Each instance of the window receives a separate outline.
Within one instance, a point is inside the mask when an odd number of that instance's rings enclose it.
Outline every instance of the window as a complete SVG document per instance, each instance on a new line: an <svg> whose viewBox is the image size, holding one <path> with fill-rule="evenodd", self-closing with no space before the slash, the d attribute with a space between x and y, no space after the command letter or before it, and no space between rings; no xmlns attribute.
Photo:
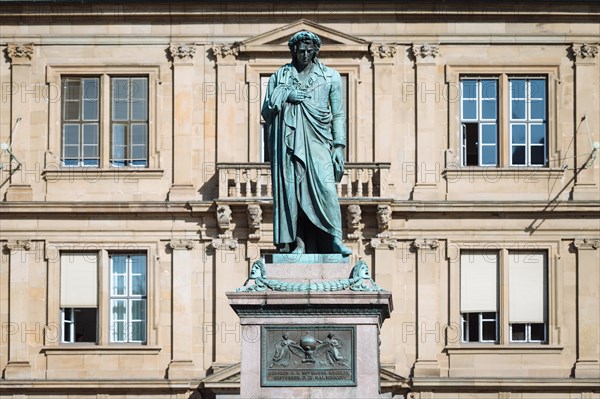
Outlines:
<svg viewBox="0 0 600 399"><path fill-rule="evenodd" d="M542 78L515 78L509 79L510 95L510 165L541 166L546 166L546 80Z"/></svg>
<svg viewBox="0 0 600 399"><path fill-rule="evenodd" d="M98 167L107 166L102 157L102 145L109 146L109 165L113 167L133 166L138 167L148 167L148 145L149 103L148 76L114 76L100 75L98 76L65 76L61 77L62 103L61 121L62 125L62 165L72 167ZM104 97L110 97L110 105L108 110L103 110ZM109 114L109 122L103 124L102 114Z"/></svg>
<svg viewBox="0 0 600 399"><path fill-rule="evenodd" d="M510 342L542 342L546 341L547 288L546 275L547 277L545 253L513 252L509 254L509 262L508 277L510 338Z"/></svg>
<svg viewBox="0 0 600 399"><path fill-rule="evenodd" d="M461 254L460 277L460 289L461 295L460 304L462 335L462 342L496 342L497 338L498 304L497 280L498 272L498 254L493 252L465 252Z"/></svg>
<svg viewBox="0 0 600 399"><path fill-rule="evenodd" d="M73 253L61 253L61 265L60 294L62 343L87 342L96 342L98 329L97 270L97 253Z"/></svg>
<svg viewBox="0 0 600 399"><path fill-rule="evenodd" d="M461 336L462 342L482 342L494 343L499 341L499 331L502 326L501 319L508 323L509 342L547 342L547 253L542 251L507 251L507 263L500 262L498 251L462 251L460 258L460 294ZM508 298L508 309L498 308L499 297L506 294ZM507 284L500 284L499 276L508 273Z"/></svg>
<svg viewBox="0 0 600 399"><path fill-rule="evenodd" d="M134 253L108 252L108 263L103 267L107 272L101 270L100 254L107 251L93 252L65 252L60 253L60 309L61 343L146 343L147 317L147 253ZM108 328L103 328L99 321L108 324ZM99 287L104 287L108 292L99 291ZM99 276L103 276L104 283L100 283Z"/></svg>
<svg viewBox="0 0 600 399"><path fill-rule="evenodd" d="M462 166L536 166L540 167L548 165L547 148L548 129L547 124L547 76L522 76L501 74L492 76L460 76L460 131L461 161ZM509 93L503 97L502 93ZM508 119L501 116L507 115Z"/></svg>
<svg viewBox="0 0 600 399"><path fill-rule="evenodd" d="M146 342L146 254L124 254L114 253L109 255L110 263L110 342Z"/></svg>
<svg viewBox="0 0 600 399"><path fill-rule="evenodd" d="M139 166L144 167L148 166L148 83L146 77L112 77L111 82L111 138L112 142L111 149L111 166Z"/></svg>
<svg viewBox="0 0 600 399"><path fill-rule="evenodd" d="M463 79L461 83L462 102L461 111L462 143L462 157L466 166L476 165L483 166L496 166L498 155L498 140L497 103L498 83L496 79Z"/></svg>
<svg viewBox="0 0 600 399"><path fill-rule="evenodd" d="M63 109L62 116L62 150L64 166L87 166L96 167L100 166L99 151L99 81L98 77L84 78L71 77L63 79L62 88L62 105Z"/></svg>

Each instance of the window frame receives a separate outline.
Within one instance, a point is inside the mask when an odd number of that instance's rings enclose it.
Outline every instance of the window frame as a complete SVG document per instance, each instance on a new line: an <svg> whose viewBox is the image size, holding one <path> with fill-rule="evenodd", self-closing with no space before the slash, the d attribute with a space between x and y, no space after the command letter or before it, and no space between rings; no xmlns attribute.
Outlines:
<svg viewBox="0 0 600 399"><path fill-rule="evenodd" d="M160 83L159 78L163 73L164 66L156 65L142 65L138 66L124 65L110 65L106 66L90 65L47 65L46 82L49 86L48 92L49 102L49 136L48 151L50 156L46 156L44 170L50 172L65 169L76 171L80 170L84 173L91 168L95 170L122 170L134 168L139 171L154 171L159 167L158 126L161 126L161 113L157 111ZM98 77L100 90L99 97L99 111L100 115L99 126L99 166L65 166L63 162L62 139L62 79L68 77ZM148 81L147 126L147 163L145 167L135 166L113 166L110 161L112 149L111 114L111 77L147 77Z"/></svg>
<svg viewBox="0 0 600 399"><path fill-rule="evenodd" d="M548 80L547 76L530 76L508 75L508 94L507 98L508 104L508 113L509 117L507 121L509 128L508 136L509 140L508 146L509 162L509 167L548 167L548 150L547 146L548 138ZM531 147L538 147L541 145L531 143L531 130L532 126L538 126L543 124L545 132L545 137L544 144L540 146L543 148L544 164L533 164L531 161ZM513 143L513 127L519 125L525 125L525 143L519 146L525 147L525 158L523 164L515 164L513 158L513 147L518 144ZM543 79L545 83L545 98L541 99L531 97L531 79ZM531 108L532 100L545 100L544 119L531 118ZM514 100L523 100L525 103L525 114L523 119L513 118L513 112ZM512 81L525 80L525 93L523 98L517 97L513 97L513 88Z"/></svg>
<svg viewBox="0 0 600 399"><path fill-rule="evenodd" d="M148 257L146 253L133 251L134 252L109 251L108 255L109 259L109 294L108 298L109 318L109 343L114 344L130 343L139 344L147 343L148 303L147 297L148 293ZM132 338L133 322L138 321L132 319L132 303L136 301L143 301L145 310L144 313L146 317L142 321L144 325L144 340L135 340ZM113 260L115 256L122 256L126 257L125 262L126 271L125 272L125 294L115 294L113 285L114 279L114 262ZM133 283L134 276L132 256L143 256L145 257L144 294L134 294ZM125 301L126 319L117 322L125 322L124 330L125 340L114 340L115 319L111 310L117 301Z"/></svg>
<svg viewBox="0 0 600 399"><path fill-rule="evenodd" d="M107 244L95 242L46 242L46 256L48 263L48 285L49 289L47 305L48 323L48 333L44 334L44 347L49 348L64 348L73 346L73 343L62 343L62 312L60 296L61 266L61 253L72 252L84 252L97 254L98 268L98 304L96 313L98 330L96 342L87 342L79 343L77 347L93 346L103 348L120 347L151 348L158 343L158 335L155 324L158 317L158 298L159 286L154 269L154 264L159 244L154 242L127 242L116 244ZM145 332L146 340L142 342L110 342L110 291L110 264L109 257L110 253L133 253L138 254L142 253L146 255L146 305L145 309L146 319Z"/></svg>
<svg viewBox="0 0 600 399"><path fill-rule="evenodd" d="M61 76L61 165L65 167L80 167L99 168L101 159L100 156L100 124L101 118L100 105L100 94L102 90L100 83L100 78L96 76ZM80 83L77 101L78 106L77 119L71 119L66 117L67 111L67 102L72 103L75 101L69 101L66 94L68 90L68 85L63 86L63 83L79 79ZM85 108L86 100L90 100L85 96L89 91L86 87L86 80L92 80L96 80L96 115L95 119L87 119L85 115ZM77 150L78 154L77 157L67 157L67 146L73 147L73 144L67 144L67 126L78 126L77 137L78 135ZM96 125L95 144L96 150L95 157L86 157L86 146L85 133L85 127ZM75 159L78 164L70 165L66 163ZM96 160L93 164L86 162L91 160Z"/></svg>
<svg viewBox="0 0 600 399"><path fill-rule="evenodd" d="M494 242L459 241L448 243L449 275L449 325L446 348L476 348L482 346L486 348L536 347L558 347L558 326L561 320L558 319L563 305L557 299L562 269L558 260L559 254L560 242L535 241L525 242L506 242L502 243ZM498 283L497 342L463 342L463 336L460 300L460 265L461 251L486 251L498 253ZM523 252L540 252L546 254L546 299L547 303L545 335L545 342L537 341L519 342L511 340L509 313L508 271L509 267L509 253L518 251Z"/></svg>
<svg viewBox="0 0 600 399"><path fill-rule="evenodd" d="M559 152L557 148L558 137L557 126L559 126L557 104L561 99L557 97L560 93L557 87L560 79L559 72L560 65L551 64L541 65L466 65L446 64L446 73L447 94L449 116L448 137L448 152L455 155L446 158L446 169L450 171L463 168L484 169L488 168L512 170L518 170L522 169L551 172L560 168ZM498 162L496 166L465 166L462 157L461 91L461 78L497 76L499 80L498 93ZM545 166L537 165L510 165L509 108L508 102L510 102L508 87L509 78L528 77L542 77L546 78L546 133L545 154L546 162Z"/></svg>

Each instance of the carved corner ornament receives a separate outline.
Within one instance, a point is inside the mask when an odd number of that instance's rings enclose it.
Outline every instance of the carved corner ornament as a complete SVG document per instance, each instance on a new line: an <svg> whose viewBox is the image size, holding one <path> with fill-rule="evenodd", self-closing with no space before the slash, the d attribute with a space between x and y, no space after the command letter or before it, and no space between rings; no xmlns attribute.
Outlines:
<svg viewBox="0 0 600 399"><path fill-rule="evenodd" d="M574 247L579 250L597 250L600 246L600 238L585 238L581 239L575 239L573 243Z"/></svg>
<svg viewBox="0 0 600 399"><path fill-rule="evenodd" d="M574 57L578 61L582 60L589 61L593 61L598 55L598 45L594 44L589 44L584 43L580 44L572 44L571 51Z"/></svg>
<svg viewBox="0 0 600 399"><path fill-rule="evenodd" d="M425 249L435 250L440 246L439 241L435 239L428 239L418 238L420 239L416 239L412 242L411 246L414 250Z"/></svg>
<svg viewBox="0 0 600 399"><path fill-rule="evenodd" d="M196 52L196 47L194 44L176 43L171 43L169 47L169 53L174 62L183 62L188 61L188 62L192 60Z"/></svg>
<svg viewBox="0 0 600 399"><path fill-rule="evenodd" d="M389 45L378 43L379 44L373 43L369 46L370 53L373 59L384 59L388 58L390 59L395 57L396 51L396 47L393 45Z"/></svg>
<svg viewBox="0 0 600 399"><path fill-rule="evenodd" d="M30 251L33 247L33 243L29 240L17 240L13 241L9 241L4 244L4 250L9 253L15 251Z"/></svg>
<svg viewBox="0 0 600 399"><path fill-rule="evenodd" d="M354 204L348 206L346 215L346 219L348 228L347 238L351 240L359 240L362 236L362 229L364 225L361 220L362 211L360 205Z"/></svg>
<svg viewBox="0 0 600 399"><path fill-rule="evenodd" d="M436 57L438 57L440 53L438 44L430 44L426 43L424 44L413 44L412 49L412 53L418 63L420 61L425 62L434 62Z"/></svg>
<svg viewBox="0 0 600 399"><path fill-rule="evenodd" d="M34 53L34 44L8 44L7 49L7 54L13 64L30 64Z"/></svg>
<svg viewBox="0 0 600 399"><path fill-rule="evenodd" d="M262 210L259 204L251 204L247 206L248 228L249 226L248 239L251 240L260 240L262 234L261 230L262 218Z"/></svg>
<svg viewBox="0 0 600 399"><path fill-rule="evenodd" d="M239 54L239 45L235 44L230 45L228 44L213 44L211 48L212 52L214 56L218 61L226 59L236 59Z"/></svg>
<svg viewBox="0 0 600 399"><path fill-rule="evenodd" d="M178 250L185 249L190 250L194 248L195 244L194 240L188 239L173 239L168 243L168 247L173 250Z"/></svg>

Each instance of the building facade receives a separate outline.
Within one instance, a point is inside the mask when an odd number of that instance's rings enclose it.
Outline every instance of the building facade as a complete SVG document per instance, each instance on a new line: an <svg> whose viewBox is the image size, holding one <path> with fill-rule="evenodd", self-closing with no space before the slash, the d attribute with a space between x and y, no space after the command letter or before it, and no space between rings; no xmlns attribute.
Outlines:
<svg viewBox="0 0 600 399"><path fill-rule="evenodd" d="M365 259L377 283L394 294L394 311L381 330L381 390L399 398L600 399L600 161L596 159L600 138L600 5L593 1L519 2L319 3L180 2L56 3L43 1L0 3L0 140L3 144L1 177L0 348L0 398L235 398L239 392L240 341L246 338L224 294L243 284L253 260L273 251L270 172L260 109L266 78L290 59L287 39L298 30L311 30L324 41L319 58L342 75L348 130L347 171L338 188L344 221L344 242L353 249L352 260Z"/></svg>

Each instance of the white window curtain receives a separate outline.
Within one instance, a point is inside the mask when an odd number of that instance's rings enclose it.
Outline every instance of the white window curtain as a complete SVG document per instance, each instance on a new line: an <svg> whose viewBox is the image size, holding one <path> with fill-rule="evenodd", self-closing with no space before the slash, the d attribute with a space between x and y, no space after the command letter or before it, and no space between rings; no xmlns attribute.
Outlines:
<svg viewBox="0 0 600 399"><path fill-rule="evenodd" d="M97 307L97 254L91 253L61 253L61 280L60 293L61 307L66 308L93 308Z"/></svg>
<svg viewBox="0 0 600 399"><path fill-rule="evenodd" d="M546 293L546 274L547 262L545 253L519 252L511 252L509 256L509 323L542 323L546 321L547 296Z"/></svg>
<svg viewBox="0 0 600 399"><path fill-rule="evenodd" d="M460 275L461 309L461 313L482 312L493 312L497 311L497 282L498 254L493 252L481 252L469 251L461 253Z"/></svg>

